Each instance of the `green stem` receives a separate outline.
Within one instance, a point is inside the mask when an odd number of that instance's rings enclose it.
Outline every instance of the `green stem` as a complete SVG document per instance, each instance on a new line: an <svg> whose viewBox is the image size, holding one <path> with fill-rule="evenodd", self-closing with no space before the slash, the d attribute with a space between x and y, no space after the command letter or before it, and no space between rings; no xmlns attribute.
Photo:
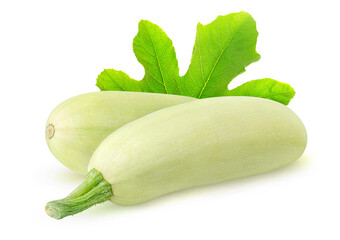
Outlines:
<svg viewBox="0 0 340 240"><path fill-rule="evenodd" d="M73 191L65 198L70 199L76 198L88 192L97 185L104 180L105 181L101 173L94 169L92 169L92 170L88 172L84 181Z"/></svg>
<svg viewBox="0 0 340 240"><path fill-rule="evenodd" d="M49 202L45 208L46 213L50 216L57 219L61 219L64 217L75 214L87 209L92 206L96 204L104 202L110 199L113 195L111 188L111 184L107 182L99 171L92 169L87 175L85 181L81 184L70 194L66 198Z"/></svg>

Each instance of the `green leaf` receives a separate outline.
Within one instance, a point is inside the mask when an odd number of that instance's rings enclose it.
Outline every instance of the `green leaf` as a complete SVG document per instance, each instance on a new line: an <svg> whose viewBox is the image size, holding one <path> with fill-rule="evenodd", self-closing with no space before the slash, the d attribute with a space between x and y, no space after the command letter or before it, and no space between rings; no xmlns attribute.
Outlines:
<svg viewBox="0 0 340 240"><path fill-rule="evenodd" d="M288 104L295 92L288 84L284 84L271 79L254 80L228 92L228 85L235 77L245 71L245 67L251 63L259 60L260 56L256 51L256 43L258 34L255 21L248 13L240 12L218 17L212 23L205 25L198 23L195 43L190 65L185 75L180 77L176 54L171 40L160 27L146 20L140 21L137 34L133 41L133 50L138 61L143 65L145 72L143 79L138 81L131 78L123 72L110 69L106 69L97 77L97 86L103 91L124 91L147 92L182 95L200 98L249 94L254 97L255 95Z"/></svg>
<svg viewBox="0 0 340 240"><path fill-rule="evenodd" d="M220 16L214 21L207 25L198 24L195 44L190 66L184 77L184 81L187 86L185 95L200 98L204 98L218 96L222 96L231 80L241 73L245 71L245 67L251 63L260 59L260 55L255 50L258 33L256 29L256 24L254 20L248 13L241 12L224 16Z"/></svg>
<svg viewBox="0 0 340 240"><path fill-rule="evenodd" d="M284 83L268 78L263 78L265 79L260 79L247 82L231 90L226 91L225 96L250 96L264 98L273 100L281 103L287 105L294 96L295 92L293 88L288 84Z"/></svg>
<svg viewBox="0 0 340 240"><path fill-rule="evenodd" d="M109 69L104 70L97 78L97 86L103 91L113 90L118 91L138 91L171 94L181 94L177 82L180 81L178 63L172 42L160 27L146 20L142 20L139 24L139 31L133 41L133 49L137 59L143 66L145 70L145 75L141 81L137 81L131 78L126 74L120 71Z"/></svg>
<svg viewBox="0 0 340 240"><path fill-rule="evenodd" d="M129 91L140 92L144 90L141 87L140 82L135 80L131 79L128 75L121 71L117 71L112 69L106 69L98 76L96 85L103 91Z"/></svg>
<svg viewBox="0 0 340 240"><path fill-rule="evenodd" d="M179 79L179 69L175 51L170 39L160 27L146 20L142 20L139 24L139 30L133 42L133 49L138 61L144 66L145 72L145 76L141 82L142 88L146 91L151 92L171 94L179 94L177 83Z"/></svg>

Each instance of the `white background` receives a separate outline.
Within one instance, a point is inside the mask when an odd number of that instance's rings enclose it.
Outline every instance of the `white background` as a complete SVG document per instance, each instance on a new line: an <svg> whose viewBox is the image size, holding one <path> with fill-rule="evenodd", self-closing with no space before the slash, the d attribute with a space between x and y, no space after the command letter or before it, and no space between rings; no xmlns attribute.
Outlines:
<svg viewBox="0 0 340 240"><path fill-rule="evenodd" d="M340 171L339 110L340 20L337 2L328 0L318 1L244 1L240 0L230 1L175 1L0 1L0 72L1 90L0 99L1 177L0 211L2 221L0 235L1 239L134 239L259 239L263 240L340 239ZM260 61L249 66L246 72L234 80L230 86L234 87L248 80L269 77L291 84L297 92L289 107L295 111L305 123L309 137L308 146L302 158L293 164L280 170L261 175L174 193L137 206L121 207L108 202L97 206L75 216L58 221L47 216L44 211L45 202L63 197L79 184L83 178L67 169L55 159L48 149L44 136L45 122L49 114L57 104L74 95L98 90L95 86L96 77L105 68L113 68L127 72L131 77L142 79L143 69L132 53L132 40L137 32L137 26L140 19L147 19L161 26L172 40L176 50L181 74L185 73L190 61L197 22L207 24L218 16L243 10L249 12L256 20L259 33L257 49L262 57Z"/></svg>

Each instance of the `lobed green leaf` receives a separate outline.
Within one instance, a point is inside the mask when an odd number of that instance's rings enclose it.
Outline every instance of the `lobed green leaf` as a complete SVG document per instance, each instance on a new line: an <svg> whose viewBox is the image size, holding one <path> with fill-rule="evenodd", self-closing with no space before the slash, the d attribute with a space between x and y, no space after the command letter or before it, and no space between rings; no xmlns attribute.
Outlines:
<svg viewBox="0 0 340 240"><path fill-rule="evenodd" d="M198 23L195 43L189 69L183 77L179 76L179 68L175 50L171 40L160 27L146 20L140 21L137 34L133 41L133 50L138 61L143 65L145 72L143 79L138 81L131 78L123 72L110 69L106 69L97 77L97 86L103 91L125 91L148 92L181 95L202 98L221 96L246 95L266 98L286 104L294 97L295 92L288 84L282 83L269 78L251 81L244 84L239 87L229 91L227 86L235 77L245 71L246 66L259 60L260 56L256 51L256 45L258 33L256 29L256 22L246 11L217 17L212 23L205 25Z"/></svg>

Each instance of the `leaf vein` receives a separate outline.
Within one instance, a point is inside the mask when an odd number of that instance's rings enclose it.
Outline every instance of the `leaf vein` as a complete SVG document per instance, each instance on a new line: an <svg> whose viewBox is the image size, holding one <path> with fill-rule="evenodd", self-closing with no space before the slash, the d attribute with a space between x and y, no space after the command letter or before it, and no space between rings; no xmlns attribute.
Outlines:
<svg viewBox="0 0 340 240"><path fill-rule="evenodd" d="M208 82L209 82L211 76L216 67L218 62L225 51L230 44L231 42L234 38L236 34L239 30L238 28L231 37L230 39L222 50L215 62L213 67L207 79L207 81L205 81L204 85L198 97L199 98L201 98L201 96L204 91L206 87Z"/></svg>

